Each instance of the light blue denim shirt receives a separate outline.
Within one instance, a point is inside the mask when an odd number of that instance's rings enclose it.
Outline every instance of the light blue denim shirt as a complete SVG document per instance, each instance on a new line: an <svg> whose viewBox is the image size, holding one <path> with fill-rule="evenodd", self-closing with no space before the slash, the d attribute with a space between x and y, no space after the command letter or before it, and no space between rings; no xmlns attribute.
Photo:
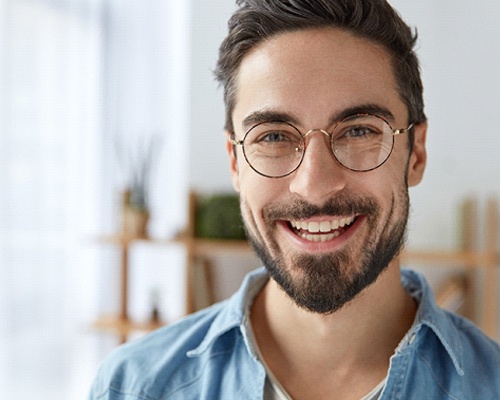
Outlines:
<svg viewBox="0 0 500 400"><path fill-rule="evenodd" d="M244 332L245 311L266 282L268 277L264 269L258 269L246 277L239 291L229 299L190 316L174 324L158 330L135 342L119 347L103 363L94 382L89 399L94 400L168 400L231 400L262 399L266 373ZM419 302L419 308L414 324L391 359L386 385L380 399L425 400L457 399L464 400L500 400L500 346L485 336L470 322L437 307L430 289L422 276L412 271L402 270L402 282L407 291Z"/></svg>

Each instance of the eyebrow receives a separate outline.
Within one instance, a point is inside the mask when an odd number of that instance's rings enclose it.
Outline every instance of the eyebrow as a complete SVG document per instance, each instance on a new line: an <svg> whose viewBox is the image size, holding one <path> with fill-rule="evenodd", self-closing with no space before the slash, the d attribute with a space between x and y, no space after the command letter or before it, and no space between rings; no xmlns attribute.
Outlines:
<svg viewBox="0 0 500 400"><path fill-rule="evenodd" d="M353 106L343 110L336 114L331 116L329 120L330 125L333 125L344 118L358 114L373 114L384 118L389 122L395 122L395 117L391 111L387 108L373 103L368 103L366 104Z"/></svg>
<svg viewBox="0 0 500 400"><path fill-rule="evenodd" d="M272 110L260 110L252 113L245 118L242 122L242 126L245 130L260 123L267 122L276 121L285 122L296 125L299 124L299 120L289 113Z"/></svg>
<svg viewBox="0 0 500 400"><path fill-rule="evenodd" d="M384 118L390 122L394 122L395 118L392 112L388 108L372 103L366 103L368 104L357 105L344 109L337 113L331 115L328 122L330 126L334 125L339 121L347 117L359 114L373 114ZM270 110L260 110L250 113L242 122L242 126L244 130L246 130L260 123L275 121L286 122L295 125L300 125L299 120L291 114L283 111L268 109Z"/></svg>

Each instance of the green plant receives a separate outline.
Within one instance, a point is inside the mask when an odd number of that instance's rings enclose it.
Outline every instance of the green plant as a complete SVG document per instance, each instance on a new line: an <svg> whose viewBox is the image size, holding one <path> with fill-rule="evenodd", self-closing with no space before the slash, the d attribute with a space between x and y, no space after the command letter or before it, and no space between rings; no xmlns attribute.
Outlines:
<svg viewBox="0 0 500 400"><path fill-rule="evenodd" d="M239 200L239 196L232 194L217 194L205 197L198 200L196 209L195 232L197 237L217 239L229 239L242 240L246 238L240 211Z"/></svg>

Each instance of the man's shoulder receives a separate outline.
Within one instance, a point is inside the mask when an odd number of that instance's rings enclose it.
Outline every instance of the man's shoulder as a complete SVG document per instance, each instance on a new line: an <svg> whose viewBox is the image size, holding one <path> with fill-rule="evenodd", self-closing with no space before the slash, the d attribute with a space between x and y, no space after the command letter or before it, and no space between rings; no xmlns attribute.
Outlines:
<svg viewBox="0 0 500 400"><path fill-rule="evenodd" d="M141 338L119 347L108 357L109 363L118 362L122 362L122 360L141 360L144 356L150 364L155 358L168 357L173 357L178 353L184 353L198 346L203 340L214 321L220 314L224 308L225 302L223 302L182 318L175 322L154 331Z"/></svg>
<svg viewBox="0 0 500 400"><path fill-rule="evenodd" d="M482 369L493 372L495 376L500 377L500 344L488 336L471 321L459 315L446 311L448 316L456 328L456 333L460 349L457 349L462 356L464 368L469 368L477 370ZM496 368L491 369L492 366Z"/></svg>
<svg viewBox="0 0 500 400"><path fill-rule="evenodd" d="M404 269L402 272L402 282L406 290L416 299L419 304L419 308L417 316L418 326L426 326L433 332L437 340L436 344L440 343L442 348L444 347L454 361L457 368L460 360L466 363L473 360L478 357L498 363L500 362L500 345L489 337L472 322L462 316L442 308L437 305L432 291L424 276L421 274L412 270ZM426 340L422 344L421 348L429 347L429 350L434 351L433 346L426 346L426 344L431 344L429 336L424 336Z"/></svg>
<svg viewBox="0 0 500 400"><path fill-rule="evenodd" d="M402 357L413 361L410 368L412 375L406 383L409 397L412 391L433 398L475 398L483 398L487 399L500 398L500 345L486 335L468 319L439 307L436 303L431 289L422 275L414 271L403 270L402 282L406 289L419 303L415 325L410 331L407 337L407 341L401 353Z"/></svg>
<svg viewBox="0 0 500 400"><path fill-rule="evenodd" d="M176 385L175 381L187 382L191 377L186 375L196 374L196 367L197 359L189 358L189 352L200 346L206 338L214 322L224 309L226 303L223 302L186 317L172 324L157 330L139 339L119 347L106 357L93 384L91 399L119 399L123 398L132 399L142 399L144 395L150 396L157 391L159 399L165 390ZM169 382L166 387L165 382Z"/></svg>
<svg viewBox="0 0 500 400"><path fill-rule="evenodd" d="M416 359L419 366L421 380L417 380L428 394L434 387L436 392L432 392L435 399L445 393L450 394L452 398L476 398L487 399L500 398L500 345L487 336L475 325L470 321L456 314L443 310L442 318L447 330L438 329L430 323L426 324L426 329L415 349L417 355ZM433 387L432 382L438 384Z"/></svg>
<svg viewBox="0 0 500 400"><path fill-rule="evenodd" d="M200 398L198 391L205 387L202 381L211 374L210 379L222 379L224 375L229 376L240 368L234 367L249 358L242 337L241 327L244 319L244 311L252 300L268 279L264 269L260 268L247 274L239 290L230 298L184 318L166 327L160 329L134 342L121 346L110 354L102 364L92 387L90 399L95 400L114 399L118 400L180 398ZM218 394L211 393L204 398L221 398ZM212 392L217 389L217 385L208 385ZM238 380L234 380L233 385L239 384Z"/></svg>

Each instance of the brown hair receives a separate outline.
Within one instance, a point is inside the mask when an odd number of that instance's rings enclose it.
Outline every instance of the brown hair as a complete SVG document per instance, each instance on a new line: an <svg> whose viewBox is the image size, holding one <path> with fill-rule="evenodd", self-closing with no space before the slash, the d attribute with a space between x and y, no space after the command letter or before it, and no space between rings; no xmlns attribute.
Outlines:
<svg viewBox="0 0 500 400"><path fill-rule="evenodd" d="M401 98L408 108L409 122L417 124L425 121L423 97L423 88L421 80L418 59L414 51L417 35L385 0L236 0L239 7L228 22L229 33L220 46L219 57L215 71L216 78L223 87L226 112L225 128L229 131L233 131L232 114L235 104L236 92L235 81L241 61L249 51L265 39L280 33L310 28L333 27L345 30L383 46L391 56L396 80ZM410 139L410 146L414 140Z"/></svg>

